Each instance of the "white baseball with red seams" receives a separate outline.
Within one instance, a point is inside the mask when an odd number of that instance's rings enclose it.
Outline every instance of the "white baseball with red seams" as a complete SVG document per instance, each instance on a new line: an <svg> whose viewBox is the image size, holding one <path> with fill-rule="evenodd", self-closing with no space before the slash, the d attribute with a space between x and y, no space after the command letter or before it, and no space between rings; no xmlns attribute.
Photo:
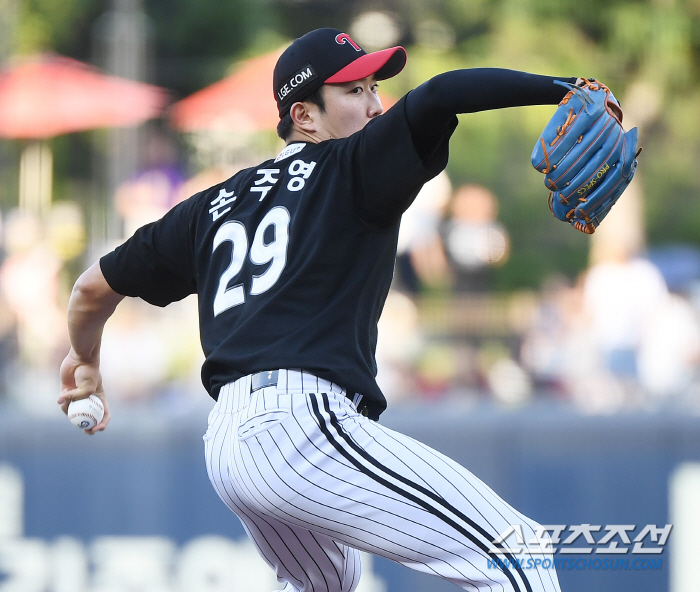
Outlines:
<svg viewBox="0 0 700 592"><path fill-rule="evenodd" d="M69 404L67 412L68 417L72 424L82 429L90 429L100 423L104 415L104 406L101 400L94 393L87 398L73 401Z"/></svg>

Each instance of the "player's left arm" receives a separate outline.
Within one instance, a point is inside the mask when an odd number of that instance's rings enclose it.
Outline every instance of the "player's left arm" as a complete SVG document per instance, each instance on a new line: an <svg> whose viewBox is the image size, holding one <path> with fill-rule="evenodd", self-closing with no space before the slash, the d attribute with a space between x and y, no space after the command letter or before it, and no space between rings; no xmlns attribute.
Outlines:
<svg viewBox="0 0 700 592"><path fill-rule="evenodd" d="M423 160L427 160L442 143L448 139L455 124L457 114L473 113L488 110L534 105L557 105L569 90L556 82L576 83L577 79L546 76L499 68L475 68L447 72L437 75L410 92L406 98L406 115L415 147Z"/></svg>
<svg viewBox="0 0 700 592"><path fill-rule="evenodd" d="M124 297L113 290L107 282L98 263L95 263L82 274L75 283L69 302L67 318L71 348L60 368L61 392L57 402L65 413L71 400L83 399L94 393L103 401L105 412L102 421L88 432L93 434L105 429L111 417L103 389L100 368L100 350L103 328L119 303Z"/></svg>
<svg viewBox="0 0 700 592"><path fill-rule="evenodd" d="M447 164L449 140L457 125L457 114L519 106L543 104L557 104L569 90L555 82L575 82L577 78L557 78L504 69L477 68L452 71L437 75L407 94L385 114L374 119L359 133L350 137L346 145L357 154L355 172L362 175L359 182L361 189L355 193L356 207L361 218L368 223L381 226L394 223L409 206L421 185L444 169Z"/></svg>

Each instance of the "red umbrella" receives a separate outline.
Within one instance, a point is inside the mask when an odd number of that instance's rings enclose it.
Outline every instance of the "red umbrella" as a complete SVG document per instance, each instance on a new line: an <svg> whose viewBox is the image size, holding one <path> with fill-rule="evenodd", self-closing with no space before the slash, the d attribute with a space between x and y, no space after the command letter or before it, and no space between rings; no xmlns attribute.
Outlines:
<svg viewBox="0 0 700 592"><path fill-rule="evenodd" d="M213 129L244 131L255 131L275 128L279 120L277 109L272 90L272 76L274 67L282 50L279 50L245 61L229 76L181 100L172 107L171 115L173 126L182 131L195 131Z"/></svg>
<svg viewBox="0 0 700 592"><path fill-rule="evenodd" d="M106 127L127 126L134 125L159 115L167 102L167 94L161 89L151 85L103 74L89 65L64 57L53 55L41 55L20 60L0 73L0 136L11 138L29 138L40 139L77 131Z"/></svg>
<svg viewBox="0 0 700 592"><path fill-rule="evenodd" d="M255 131L275 129L279 121L279 117L272 89L272 80L274 67L284 48L245 61L229 76L181 100L172 107L171 118L173 126L181 131L190 132L206 130L245 131ZM384 95L383 102L385 109L394 104L395 100Z"/></svg>
<svg viewBox="0 0 700 592"><path fill-rule="evenodd" d="M42 215L51 200L52 170L52 154L47 144L41 140L66 133L105 127L118 127L135 125L160 114L167 101L167 94L160 88L138 82L103 74L93 67L71 59L55 55L41 55L17 60L0 73L0 137L39 140L26 146L22 154L19 194L19 206Z"/></svg>

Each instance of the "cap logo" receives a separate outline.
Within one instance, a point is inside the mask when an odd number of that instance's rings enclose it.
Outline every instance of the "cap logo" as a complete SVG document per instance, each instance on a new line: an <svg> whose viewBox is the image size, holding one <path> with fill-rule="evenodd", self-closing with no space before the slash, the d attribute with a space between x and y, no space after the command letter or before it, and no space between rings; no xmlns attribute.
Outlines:
<svg viewBox="0 0 700 592"><path fill-rule="evenodd" d="M359 45L355 43L347 33L342 33L335 36L335 40L339 45L343 45L348 42L357 52L362 51Z"/></svg>
<svg viewBox="0 0 700 592"><path fill-rule="evenodd" d="M307 64L291 77L281 86L277 92L278 100L283 101L291 92L304 85L308 82L316 78L316 74L310 65Z"/></svg>

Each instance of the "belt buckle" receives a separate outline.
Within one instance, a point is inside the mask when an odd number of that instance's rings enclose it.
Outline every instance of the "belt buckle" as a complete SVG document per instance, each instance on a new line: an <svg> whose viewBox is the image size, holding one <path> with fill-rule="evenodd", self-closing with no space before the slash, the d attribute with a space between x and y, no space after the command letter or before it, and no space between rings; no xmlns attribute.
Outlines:
<svg viewBox="0 0 700 592"><path fill-rule="evenodd" d="M275 370L273 371L263 371L252 375L251 380L251 393L266 387L275 385L276 386L278 382L279 371Z"/></svg>

